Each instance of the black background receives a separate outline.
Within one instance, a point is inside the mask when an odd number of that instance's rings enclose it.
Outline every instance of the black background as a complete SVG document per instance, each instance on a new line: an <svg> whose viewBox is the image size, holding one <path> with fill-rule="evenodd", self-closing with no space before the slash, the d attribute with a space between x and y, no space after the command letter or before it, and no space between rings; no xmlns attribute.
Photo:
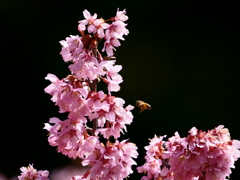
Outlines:
<svg viewBox="0 0 240 180"><path fill-rule="evenodd" d="M77 30L78 21L83 19L82 11L86 9L92 13L97 13L99 17L107 19L114 16L118 8L127 10L129 35L121 42L122 46L116 50L117 64L124 66L120 73L125 81L121 84L121 91L113 94L124 99L127 104L135 105L135 100L140 99L150 103L153 109L140 114L137 108L133 110L134 118L132 125L128 127L128 132L124 137L137 144L139 153L138 164L143 165L145 153L144 148L155 134L172 136L177 130L182 137L186 136L189 129L194 126L205 131L222 124L229 129L233 139L240 139L239 127L239 110L240 106L239 85L240 32L238 27L240 14L239 7L235 2L230 1L222 3L210 1L206 3L198 1L191 2L183 1L156 1L152 0L144 1L70 1L61 2L55 1L19 0L2 0L0 4L1 38L1 70L0 133L0 171L9 177L20 174L19 168L34 163L35 168L51 170L69 163L69 159L56 151L56 147L50 147L47 140L47 131L42 128L50 117L64 117L58 114L58 109L43 90L50 83L43 78L50 72L61 78L66 77L69 73L67 66L59 54L61 49L59 42L68 36L79 34ZM231 176L231 180L239 179L239 172L240 166L238 162ZM130 179L139 179L139 175L133 174Z"/></svg>

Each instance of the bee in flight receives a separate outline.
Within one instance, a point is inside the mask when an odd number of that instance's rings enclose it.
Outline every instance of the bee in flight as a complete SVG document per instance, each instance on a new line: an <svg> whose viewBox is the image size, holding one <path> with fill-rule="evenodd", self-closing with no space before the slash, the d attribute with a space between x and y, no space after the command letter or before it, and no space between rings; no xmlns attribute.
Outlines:
<svg viewBox="0 0 240 180"><path fill-rule="evenodd" d="M141 114L144 110L148 109L149 111L151 108L151 106L147 103L141 100L137 100L136 102L136 106L140 108L140 112Z"/></svg>

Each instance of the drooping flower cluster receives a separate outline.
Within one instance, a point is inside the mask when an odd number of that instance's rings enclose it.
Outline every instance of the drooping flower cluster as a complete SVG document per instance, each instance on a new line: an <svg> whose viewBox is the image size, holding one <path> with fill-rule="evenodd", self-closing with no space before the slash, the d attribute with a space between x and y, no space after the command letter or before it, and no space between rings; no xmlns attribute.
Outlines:
<svg viewBox="0 0 240 180"><path fill-rule="evenodd" d="M72 73L61 80L52 74L47 74L46 79L51 81L51 84L45 88L45 92L53 96L51 99L59 108L60 113L68 112L68 119L62 121L55 117L50 119L50 124L46 123L44 129L49 130L49 136L48 140L51 146L57 146L58 151L71 158L83 158L82 165L86 166L89 165L92 167L84 176L76 176L71 179L84 179L90 174L91 179L114 179L119 180L127 177L132 172L131 166L136 164L132 158L137 158L137 147L133 144L125 140L120 142L116 140L112 143L109 138L119 139L120 133L126 131L126 125L131 124L133 117L131 111L134 107L130 105L124 108L125 100L111 95L111 92L115 92L120 90L119 84L123 81L122 77L118 73L123 67L119 65L115 65L115 58L113 54L114 47L120 46L119 39L124 40L123 35L128 35L125 22L129 18L125 15L126 11L117 11L116 16L107 20L101 18L97 20L97 14L91 15L87 10L83 10L83 14L86 19L79 21L78 29L82 37L72 35L65 40L59 41L62 46L61 54L65 62L70 62L69 68ZM107 85L108 95L101 91L97 91L97 84L102 80ZM104 58L98 50L98 44L102 41L104 41L102 52L106 51L107 56ZM100 135L107 140L106 143L101 143L99 139Z"/></svg>
<svg viewBox="0 0 240 180"><path fill-rule="evenodd" d="M101 18L96 20L97 14L92 15L86 10L84 10L83 13L86 19L79 22L78 28L82 36L83 37L76 36L72 36L68 37L64 40L60 41L62 48L61 54L65 62L71 61L73 64L69 64L69 68L78 80L85 81L91 81L96 80L100 76L108 85L109 94L112 91L116 92L120 90L119 84L123 81L121 76L117 73L123 68L119 65L115 65L115 57L113 57L113 53L114 47L119 47L120 43L119 39L124 40L123 35L127 35L129 32L126 28L127 24L123 23L129 18L125 15L126 11L117 11L116 16L106 21ZM102 57L98 50L98 45L100 41L104 41L104 46L102 52L106 51L108 57ZM106 23L108 21L112 21L112 24ZM88 34L85 34L86 30Z"/></svg>
<svg viewBox="0 0 240 180"><path fill-rule="evenodd" d="M34 166L32 165L27 166L29 167L23 167L19 169L22 171L22 172L20 176L18 176L19 180L49 180L48 178L49 172L45 170L44 171L40 170L38 171L32 167Z"/></svg>
<svg viewBox="0 0 240 180"><path fill-rule="evenodd" d="M207 132L198 131L194 126L189 132L189 135L185 138L181 138L176 131L175 135L166 141L161 140L166 136L158 137L155 136L151 141L149 146L145 147L147 151L147 155L145 156L146 162L143 166L137 168L139 173L145 172L148 174L141 179L144 180L156 179L169 180L208 180L225 180L225 178L231 174L231 168L235 168L234 163L240 156L240 141L236 140L231 140L229 132L222 124L216 128Z"/></svg>
<svg viewBox="0 0 240 180"><path fill-rule="evenodd" d="M129 174L133 173L131 166L136 164L134 160L131 158L137 158L138 154L136 150L137 150L137 148L134 144L130 143L127 143L125 139L124 141L121 142L117 141L115 143L111 143L108 141L105 146L98 146L93 150L94 149L91 150L95 152L93 153L89 153L84 159L82 163L83 165L87 165L89 164L93 167L91 170L90 179L112 179L117 180L126 178ZM88 147L86 146L84 147L89 148L94 147L92 144L88 144Z"/></svg>

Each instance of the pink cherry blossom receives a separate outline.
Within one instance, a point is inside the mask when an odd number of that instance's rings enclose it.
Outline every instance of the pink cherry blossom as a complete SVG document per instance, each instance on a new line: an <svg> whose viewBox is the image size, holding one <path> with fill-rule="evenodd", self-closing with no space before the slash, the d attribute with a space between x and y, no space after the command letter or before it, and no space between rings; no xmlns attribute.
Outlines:
<svg viewBox="0 0 240 180"><path fill-rule="evenodd" d="M119 47L121 45L117 37L120 37L117 33L113 32L111 33L108 29L105 34L105 39L104 46L102 50L103 53L105 50L108 56L113 56L113 53L114 47Z"/></svg>
<svg viewBox="0 0 240 180"><path fill-rule="evenodd" d="M147 173L146 176L143 176L142 179L143 180L159 179L166 180L173 180L173 175L170 171L167 162L169 161L168 160L165 156L164 158L165 151L166 151L164 147L165 141L163 141L163 138L167 136L163 136L157 137L155 134L155 137L150 141L150 145L145 147L145 148L147 151L145 158L146 162L143 166L137 168L138 172L140 173L145 172L143 173Z"/></svg>
<svg viewBox="0 0 240 180"><path fill-rule="evenodd" d="M129 32L126 28L127 24L126 24L121 21L114 21L106 31L105 34L105 39L104 46L102 50L103 53L105 50L108 56L112 56L113 55L113 51L114 47L119 47L121 45L119 40L118 39L124 40L123 35L128 35L129 33Z"/></svg>
<svg viewBox="0 0 240 180"><path fill-rule="evenodd" d="M19 180L50 180L48 179L49 171L45 170L44 171L42 170L37 171L37 170L33 168L33 165L29 165L28 167L23 167L19 169L22 171L22 172L20 176L18 176Z"/></svg>
<svg viewBox="0 0 240 180"><path fill-rule="evenodd" d="M88 78L91 80L92 80L96 79L99 73L98 63L97 59L89 54L85 53L83 53L78 57L78 61L77 59L74 64L69 65L69 68L73 74L75 74L78 79L81 80L83 78L84 80ZM102 71L103 70L99 71L102 72Z"/></svg>
<svg viewBox="0 0 240 180"><path fill-rule="evenodd" d="M58 151L67 156L74 159L79 156L79 150L81 147L83 143L85 138L84 135L86 131L85 127L81 123L77 121L73 121L70 119L63 121L61 121L57 118L51 118L49 122L55 124L52 127L49 123L45 123L45 125L44 129L48 130L50 134L48 140L51 146L56 146L58 147Z"/></svg>
<svg viewBox="0 0 240 180"><path fill-rule="evenodd" d="M126 125L127 125L131 124L133 117L132 113L128 110L124 108L123 107L124 102L125 103L123 99L114 97L109 95L102 99L100 97L103 92L99 91L101 92L95 94L93 98L94 100L91 105L91 114L88 115L89 119L92 120L96 118L97 118L98 124L98 128L95 133L96 137L99 133L101 134L107 139L111 136L118 138L120 137L120 132L126 131Z"/></svg>
<svg viewBox="0 0 240 180"><path fill-rule="evenodd" d="M100 149L96 148L93 154L85 158L89 160L92 167L90 170L90 179L108 179L121 180L126 177L130 175L129 174L133 173L132 169L132 165L136 165L136 162L131 158L136 158L138 155L137 150L136 152L137 148L134 144L126 142L126 140L125 140L121 142L117 141L115 143L111 143L108 141L105 146L100 147Z"/></svg>
<svg viewBox="0 0 240 180"><path fill-rule="evenodd" d="M45 92L50 94L51 95L52 95L57 91L58 87L58 85L60 81L54 74L50 74L50 73L44 78L47 80L49 80L53 83L51 84L44 89Z"/></svg>
<svg viewBox="0 0 240 180"><path fill-rule="evenodd" d="M170 152L174 155L169 162L171 169L175 174L175 177L180 177L178 178L187 177L191 178L194 177L203 177L203 171L205 179L209 179L209 177L214 178L221 180L225 179L225 177L230 176L231 172L230 168L234 168L234 163L240 156L239 146L235 147L232 145L232 141L230 139L229 133L227 129L223 128L223 126L219 126L214 129L207 132L199 132L194 136L190 135L185 139L182 138L181 141L185 141L188 145L184 147L173 139L168 142L166 146ZM179 151L179 148L174 150L171 147L177 146L175 145L182 147L185 152ZM181 167L187 170L185 171L180 171ZM177 158L181 158L182 160L180 163ZM192 131L190 129L190 134Z"/></svg>
<svg viewBox="0 0 240 180"><path fill-rule="evenodd" d="M100 154L104 151L104 145L99 141L99 137L95 136L89 136L84 142L80 152L79 153L83 160L81 163L84 166L88 166L88 165L92 166L94 164L93 161L97 158L98 158Z"/></svg>
<svg viewBox="0 0 240 180"><path fill-rule="evenodd" d="M90 179L112 179L121 180L133 172L131 167L137 163L132 159L138 157L137 147L126 140L120 142L116 139L120 137L120 134L127 131L126 126L132 124L133 116L131 111L134 107L130 105L124 107L125 101L121 98L116 97L111 95L111 92L121 90L119 84L123 82L122 76L118 74L122 67L121 65L115 65L115 57L112 57L114 48L120 46L119 39L124 40L123 36L129 33L126 28L127 24L123 23L129 18L125 14L125 10L121 11L117 10L116 17L106 20L99 18L98 20L96 12L93 16L86 10L82 11L86 19L79 21L78 29L82 37L72 35L61 41L62 49L60 53L64 61L72 63L68 67L72 74L60 80L54 74L48 74L46 78L52 82L44 91L52 96L52 100L59 108L61 113L68 112L68 118L62 121L55 117L50 119L49 123L45 123L45 128L49 133L48 141L51 146L56 146L58 151L67 156L74 159L78 157L83 159L82 166L91 166L91 169L81 176L73 176L70 180L81 180L86 179L90 172ZM101 80L106 83L108 90L108 95L101 91L97 91L97 83ZM103 51L106 51L108 57L103 57L98 50L98 44L103 40ZM107 139L104 143L100 141L100 135ZM115 144L109 141L110 136L115 138Z"/></svg>
<svg viewBox="0 0 240 180"><path fill-rule="evenodd" d="M124 40L123 35L128 35L129 33L128 29L125 27L128 25L121 21L115 21L115 23L114 21L108 29L109 32L110 30L110 33L114 33L114 36L118 39Z"/></svg>
<svg viewBox="0 0 240 180"><path fill-rule="evenodd" d="M124 21L128 20L128 16L126 14L126 10L124 9L123 11L119 11L119 7L117 10L117 12L115 18L116 20L120 21Z"/></svg>
<svg viewBox="0 0 240 180"><path fill-rule="evenodd" d="M94 21L97 17L97 14L96 13L92 16L88 10L87 12L86 8L83 12L83 14L85 18L85 20L83 20L79 21L79 24L78 29L81 31L86 29L85 26L88 25L89 25L88 27L88 31L89 33L93 32L94 26L92 25Z"/></svg>
<svg viewBox="0 0 240 180"><path fill-rule="evenodd" d="M199 131L194 127L189 131L189 135L185 138L181 138L176 131L175 136L171 137L167 142L162 141L162 138L155 138L150 142L150 146L146 146L147 153L146 158L145 156L146 162L143 166L138 167L138 172L147 172L147 176L145 176L141 179L162 178L172 178L175 180L194 180L200 179L213 180L211 179L226 180L224 179L232 173L230 168L234 168L234 163L240 156L240 141L236 140L231 140L229 132L223 125L221 125L207 132ZM167 168L169 177L160 175L161 171L157 165Z"/></svg>
<svg viewBox="0 0 240 180"><path fill-rule="evenodd" d="M60 81L55 75L49 74L48 74L46 78L51 80L52 84L50 84L46 89L45 87L45 92L48 93L53 96L52 101L56 103L59 107L60 108L60 112L69 112L73 111L76 106L81 107L83 106L86 98L89 92L89 88L86 83L77 80L76 76L72 75L70 75ZM85 114L81 115L84 116L84 115Z"/></svg>
<svg viewBox="0 0 240 180"><path fill-rule="evenodd" d="M94 28L93 33L96 33L97 32L99 38L103 38L105 36L104 31L104 29L108 29L110 25L106 23L105 22L103 19L96 19L93 23L95 27L95 30Z"/></svg>
<svg viewBox="0 0 240 180"><path fill-rule="evenodd" d="M62 44L62 49L60 53L62 56L65 62L72 61L74 61L73 62L79 58L79 56L82 52L83 51L83 47L82 38L77 35L78 36L74 36L70 35L72 36L66 38L66 42L65 40L60 41L61 46Z"/></svg>
<svg viewBox="0 0 240 180"><path fill-rule="evenodd" d="M59 80L55 75L49 73L45 78L46 79L51 81L52 83L44 89L45 92L51 95L52 95L51 101L52 100L53 102L57 102L57 101L59 97L59 90L62 89L60 88L66 86L67 85L63 80Z"/></svg>
<svg viewBox="0 0 240 180"><path fill-rule="evenodd" d="M120 88L119 84L123 82L122 76L117 73L122 69L122 66L120 65L114 65L115 61L104 61L100 63L102 64L100 65L104 66L107 71L106 72L106 78L102 78L102 79L106 84L107 82L108 88L109 95L112 91L116 92L120 90Z"/></svg>

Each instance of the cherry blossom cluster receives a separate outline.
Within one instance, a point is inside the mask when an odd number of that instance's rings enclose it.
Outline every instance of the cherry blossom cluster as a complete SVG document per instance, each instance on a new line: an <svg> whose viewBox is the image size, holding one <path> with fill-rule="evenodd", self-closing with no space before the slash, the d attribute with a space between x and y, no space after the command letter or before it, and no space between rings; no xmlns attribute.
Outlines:
<svg viewBox="0 0 240 180"><path fill-rule="evenodd" d="M147 175L141 178L144 180L156 179L167 180L214 180L212 179L221 180L225 180L231 173L231 168L235 168L234 163L240 156L240 141L236 140L231 140L229 130L222 125L221 125L207 132L199 131L194 127L189 131L189 135L187 137L181 138L176 131L175 135L167 140L169 141L162 141L165 136L155 137L150 141L150 145L145 147L147 151L145 156L146 162L143 166L137 168L139 173L147 173Z"/></svg>
<svg viewBox="0 0 240 180"><path fill-rule="evenodd" d="M83 14L86 19L79 21L78 29L82 36L72 36L68 37L64 40L60 41L62 48L61 54L65 62L73 62L68 67L78 80L86 83L96 80L100 77L104 82L108 84L109 95L111 91L116 92L120 90L119 84L123 81L121 76L117 73L123 68L119 65L115 65L115 57L113 57L113 53L114 47L119 47L120 43L119 39L124 40L123 35L126 35L130 32L126 28L127 24L123 23L129 18L125 15L126 11L117 11L116 16L111 18L112 19L105 20L101 18L97 20L97 16L96 12L93 16L86 10L84 10ZM104 46L102 52L106 51L107 55L108 56L104 57L99 53L98 49L98 45L100 41L104 41ZM110 21L113 23L106 23ZM90 84L88 83L88 87Z"/></svg>
<svg viewBox="0 0 240 180"><path fill-rule="evenodd" d="M127 125L132 124L133 116L131 111L134 107L130 105L125 106L125 101L121 98L113 96L110 92L116 92L120 90L120 85L123 81L122 76L118 73L122 69L122 65L116 65L116 59L113 55L116 47L120 46L120 40L124 40L124 35L128 35L129 31L125 22L128 18L125 10L121 11L117 10L116 16L106 20L101 18L97 18L97 14L91 15L87 10L83 10L83 14L86 19L79 21L78 27L79 35L71 35L64 40L60 41L62 48L60 53L64 61L69 63L70 74L60 80L55 74L46 74L48 75L44 78L52 83L45 88L45 92L52 96L51 100L59 107L59 112L68 114L67 119L61 120L56 117L50 118L49 123L45 123L44 127L49 133L48 141L51 146L57 147L57 151L73 159L80 158L82 166L89 166L84 174L73 176L69 180L121 180L133 173L132 166L137 164L133 159L138 157L137 146L127 140L119 141L121 134L127 131ZM150 141L150 145L145 147L147 151L145 156L146 162L144 165L137 168L139 173L145 173L141 180L223 180L231 174L231 168L234 168L234 163L240 156L240 141L236 140L231 140L229 131L221 125L207 132L199 131L194 127L189 131L189 135L183 138L177 133L166 141L162 141L166 136L155 137ZM30 165L21 168L22 174L18 176L19 180L48 180L49 171L38 171ZM100 82L106 84L107 94L102 90L98 91L97 86ZM140 113L145 109L151 109L150 105L146 103L137 104L141 109ZM98 46L102 42L103 47L101 51L106 55L99 53Z"/></svg>
<svg viewBox="0 0 240 180"><path fill-rule="evenodd" d="M49 172L45 170L44 171L40 170L38 171L32 167L34 166L32 165L27 166L29 167L23 167L19 169L22 171L22 172L20 176L18 176L19 180L49 180L48 178Z"/></svg>
<svg viewBox="0 0 240 180"><path fill-rule="evenodd" d="M91 169L81 176L72 177L72 179L86 179L89 175L91 179L113 179L120 180L129 176L132 172L132 165L137 165L133 158L137 158L138 154L136 145L125 140L120 142L117 140L121 134L127 131L126 126L132 123L133 117L131 111L134 107L130 105L124 107L125 101L122 99L111 95L111 92L116 92L120 90L119 84L123 81L122 77L118 73L123 67L119 65L115 65L116 59L113 55L114 48L120 46L119 40L124 40L123 35L129 34L125 22L128 18L125 10L121 11L117 10L116 16L106 20L101 18L97 19L97 14L91 15L87 10L82 11L85 19L80 21L78 27L81 36L74 36L72 35L65 40L59 41L62 47L61 54L65 62L70 62L69 67L71 74L62 79L52 74L48 74L45 79L50 80L51 84L44 91L52 96L51 100L58 106L60 113L68 113L67 120L61 120L56 117L50 118L49 123L45 123L45 128L49 133L48 140L51 146L56 146L58 151L71 158L81 158L83 166L91 166ZM102 91L97 91L97 84L101 81L107 84L108 93L106 94ZM106 52L106 57L102 56L98 49L98 44L103 41L103 47L102 52ZM111 137L115 138L114 142L109 141ZM105 140L101 143L100 137Z"/></svg>

